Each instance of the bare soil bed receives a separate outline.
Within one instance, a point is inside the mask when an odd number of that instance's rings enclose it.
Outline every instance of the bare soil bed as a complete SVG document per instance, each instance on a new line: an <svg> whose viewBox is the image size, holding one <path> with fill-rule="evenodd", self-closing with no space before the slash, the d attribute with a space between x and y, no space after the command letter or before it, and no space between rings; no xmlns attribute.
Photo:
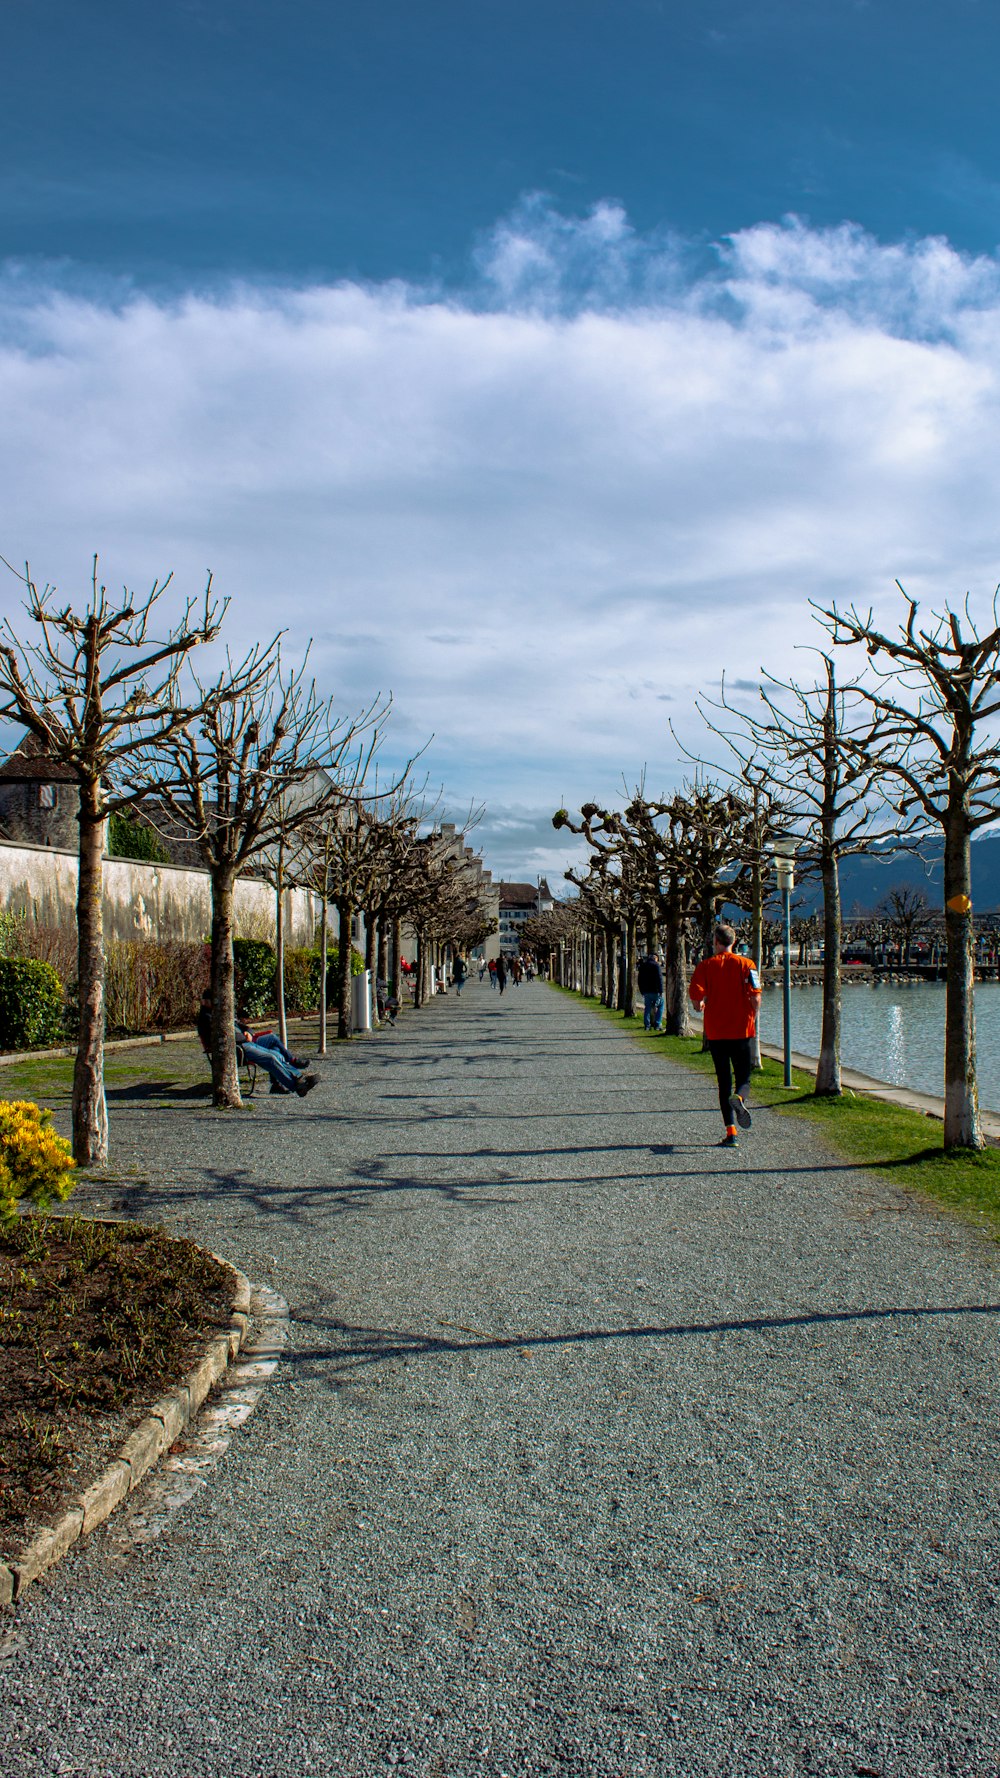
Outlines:
<svg viewBox="0 0 1000 1778"><path fill-rule="evenodd" d="M229 1325L234 1289L232 1273L191 1242L139 1223L94 1221L83 1218L24 1216L0 1232L0 1553L16 1556L41 1524L51 1521L75 1493L91 1482L156 1397L182 1379L208 1337Z"/></svg>

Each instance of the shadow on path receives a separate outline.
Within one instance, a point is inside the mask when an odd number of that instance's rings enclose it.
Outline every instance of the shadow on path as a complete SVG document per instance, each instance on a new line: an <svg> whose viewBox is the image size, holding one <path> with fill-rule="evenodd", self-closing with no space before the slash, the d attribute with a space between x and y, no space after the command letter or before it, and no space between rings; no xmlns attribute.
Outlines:
<svg viewBox="0 0 1000 1778"><path fill-rule="evenodd" d="M324 1367L329 1360L338 1367L350 1370L401 1358L595 1344L621 1340L682 1338L733 1333L757 1333L842 1324L962 1316L999 1316L1000 1303L814 1311L791 1315L611 1328L584 1329L566 1333L491 1335L453 1323L445 1323L473 1336L469 1340L383 1328L368 1328L310 1314L294 1314L294 1325L320 1328L344 1337L342 1343L323 1348L304 1348L284 1355L300 1375L317 1365L316 1376L331 1375Z"/></svg>

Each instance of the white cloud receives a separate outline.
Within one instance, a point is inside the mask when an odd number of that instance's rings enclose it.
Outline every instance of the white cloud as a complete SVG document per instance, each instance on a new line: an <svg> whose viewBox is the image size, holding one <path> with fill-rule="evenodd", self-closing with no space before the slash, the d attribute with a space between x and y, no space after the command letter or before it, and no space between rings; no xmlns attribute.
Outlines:
<svg viewBox="0 0 1000 1778"><path fill-rule="evenodd" d="M466 292L349 285L294 290L242 287L163 300L122 288L76 290L66 270L11 268L0 282L0 471L5 497L0 552L81 595L94 548L110 581L142 585L172 566L182 589L194 591L212 566L218 590L232 595L235 641L289 627L296 644L315 634L314 667L348 705L392 687L399 751L436 732L429 768L452 796L536 811L613 796L648 763L650 786L668 785L682 770L666 718L693 737L692 695L720 675L803 669L792 648L817 640L807 600L875 601L891 618L895 574L921 598L990 593L1000 573L994 482L1000 451L1000 264L964 258L940 240L882 247L852 226L817 234L798 222L757 227L712 250L667 238L641 239L612 203L574 221L533 199L480 246ZM525 870L555 868L535 827ZM2 592L4 610L17 609L13 579ZM503 869L517 875L506 836Z"/></svg>

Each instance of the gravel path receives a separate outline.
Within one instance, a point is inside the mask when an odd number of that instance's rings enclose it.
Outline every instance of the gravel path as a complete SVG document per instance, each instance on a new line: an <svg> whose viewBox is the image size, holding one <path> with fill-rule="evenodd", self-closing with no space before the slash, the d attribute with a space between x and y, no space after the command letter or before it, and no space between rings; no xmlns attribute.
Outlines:
<svg viewBox="0 0 1000 1778"><path fill-rule="evenodd" d="M577 1773L588 1778L757 1778L757 1774L985 1778L1000 1771L996 1330L1000 1289L993 1243L825 1154L802 1123L762 1112L737 1154L713 1148L721 1129L710 1083L648 1054L591 1011L537 984L498 995L475 982L377 1039L332 1056L308 1101L263 1100L237 1118L128 1100L114 1111L118 1155L150 1174L131 1194L137 1211L205 1242L289 1299L290 1354L214 1476L153 1545L131 1548L113 1520L25 1597L1 1671L4 1778L279 1778L408 1770L428 1778Z"/></svg>

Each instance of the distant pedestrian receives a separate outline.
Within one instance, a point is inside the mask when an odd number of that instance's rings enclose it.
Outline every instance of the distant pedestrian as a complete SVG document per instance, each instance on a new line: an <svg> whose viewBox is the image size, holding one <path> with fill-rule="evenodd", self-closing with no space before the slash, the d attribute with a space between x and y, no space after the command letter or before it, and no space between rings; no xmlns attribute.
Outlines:
<svg viewBox="0 0 1000 1778"><path fill-rule="evenodd" d="M755 1031L761 996L760 979L752 959L734 954L735 932L729 925L719 924L714 931L714 955L700 962L690 979L689 994L696 1011L704 1007L704 1032L717 1074L720 1107L726 1131L720 1146L737 1147L736 1125L749 1130L752 1121L747 1102L752 1065L750 1040Z"/></svg>
<svg viewBox="0 0 1000 1778"><path fill-rule="evenodd" d="M459 954L454 958L452 970L456 996L460 997L467 973L465 959Z"/></svg>
<svg viewBox="0 0 1000 1778"><path fill-rule="evenodd" d="M515 985L520 985L522 970L520 958L516 957L511 961L510 973L512 981Z"/></svg>
<svg viewBox="0 0 1000 1778"><path fill-rule="evenodd" d="M637 973L638 987L643 996L644 1006L644 1030L659 1030L663 1019L664 987L662 969L655 955L648 953L640 959Z"/></svg>
<svg viewBox="0 0 1000 1778"><path fill-rule="evenodd" d="M491 983L491 988L496 989L497 985L497 964L495 959L490 959L488 965Z"/></svg>
<svg viewBox="0 0 1000 1778"><path fill-rule="evenodd" d="M503 994L505 988L507 976L506 961L501 953L496 960L495 971L495 978L497 986L501 995Z"/></svg>
<svg viewBox="0 0 1000 1778"><path fill-rule="evenodd" d="M487 970L487 963L485 957L481 957L479 960L478 969L478 978L481 985L485 974Z"/></svg>

